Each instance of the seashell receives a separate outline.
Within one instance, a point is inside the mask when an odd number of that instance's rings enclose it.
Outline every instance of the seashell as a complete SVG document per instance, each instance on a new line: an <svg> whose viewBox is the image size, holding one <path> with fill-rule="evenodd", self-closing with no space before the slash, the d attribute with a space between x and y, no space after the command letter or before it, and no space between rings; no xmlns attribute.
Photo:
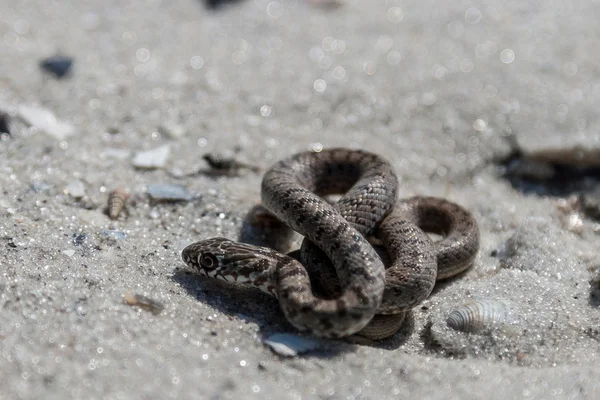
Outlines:
<svg viewBox="0 0 600 400"><path fill-rule="evenodd" d="M108 199L108 215L111 219L115 220L119 216L125 205L129 197L129 193L125 189L121 188L117 188L110 193Z"/></svg>
<svg viewBox="0 0 600 400"><path fill-rule="evenodd" d="M476 333L489 328L496 324L508 322L510 310L507 304L501 301L489 299L482 299L469 302L451 312L448 316L446 320L447 325L452 328L459 331L471 333Z"/></svg>

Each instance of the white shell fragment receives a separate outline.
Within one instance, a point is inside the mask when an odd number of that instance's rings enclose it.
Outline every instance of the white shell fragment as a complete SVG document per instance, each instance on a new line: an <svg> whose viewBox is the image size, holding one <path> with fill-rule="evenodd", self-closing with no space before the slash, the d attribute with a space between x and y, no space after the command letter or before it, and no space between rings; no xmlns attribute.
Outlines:
<svg viewBox="0 0 600 400"><path fill-rule="evenodd" d="M152 169L161 168L165 166L167 161L170 154L170 145L165 145L146 151L137 152L132 162L133 166L137 168L148 169Z"/></svg>
<svg viewBox="0 0 600 400"><path fill-rule="evenodd" d="M70 249L68 250L64 250L61 252L70 258L72 258L74 256L75 252L75 250Z"/></svg>
<svg viewBox="0 0 600 400"><path fill-rule="evenodd" d="M446 320L448 326L459 331L471 333L476 333L489 328L496 324L508 322L509 315L510 311L508 305L501 301L489 299L473 300L456 309L449 314Z"/></svg>
<svg viewBox="0 0 600 400"><path fill-rule="evenodd" d="M299 354L304 353L319 348L319 342L311 339L290 334L274 334L267 338L264 342L267 345L277 354L288 357L293 357Z"/></svg>
<svg viewBox="0 0 600 400"><path fill-rule="evenodd" d="M54 114L48 110L38 107L22 105L18 107L18 117L30 126L35 127L40 130L59 140L63 140L75 133L73 126L68 123L58 120Z"/></svg>
<svg viewBox="0 0 600 400"><path fill-rule="evenodd" d="M188 201L192 200L194 196L183 186L174 184L149 184L147 187L147 192L151 199L158 201Z"/></svg>
<svg viewBox="0 0 600 400"><path fill-rule="evenodd" d="M77 180L70 183L69 183L65 190L65 192L69 194L72 198L78 199L82 198L85 194L85 187L84 185L81 181Z"/></svg>

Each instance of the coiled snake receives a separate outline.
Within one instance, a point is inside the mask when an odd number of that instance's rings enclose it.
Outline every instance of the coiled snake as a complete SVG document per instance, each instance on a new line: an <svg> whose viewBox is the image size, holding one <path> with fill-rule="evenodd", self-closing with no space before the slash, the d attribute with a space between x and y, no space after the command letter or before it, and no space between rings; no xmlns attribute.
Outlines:
<svg viewBox="0 0 600 400"><path fill-rule="evenodd" d="M297 328L321 336L337 338L357 333L376 340L392 335L401 325L404 313L421 302L430 294L436 280L450 277L470 268L479 247L479 231L473 216L460 206L439 198L419 196L397 202L398 179L389 161L369 152L339 148L315 152L303 152L278 162L264 174L261 190L262 203L275 216L305 237L301 252L306 268L299 261L269 248L234 242L224 238L211 238L188 245L182 252L183 261L200 274L226 281L253 285L278 298L281 308L289 322ZM371 236L382 241L390 261L386 272L382 259L368 240ZM329 204L319 196L344 193L335 205ZM445 236L440 242L434 243L424 231L437 233ZM325 293L314 294L311 276L316 287Z"/></svg>

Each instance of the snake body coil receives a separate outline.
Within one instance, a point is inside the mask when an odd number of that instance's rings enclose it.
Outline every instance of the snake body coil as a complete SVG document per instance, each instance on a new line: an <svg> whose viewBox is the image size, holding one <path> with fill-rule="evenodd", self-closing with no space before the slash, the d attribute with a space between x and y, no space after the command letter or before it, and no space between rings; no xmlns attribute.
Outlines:
<svg viewBox="0 0 600 400"><path fill-rule="evenodd" d="M300 153L275 164L263 177L261 194L263 205L277 217L317 246L333 264L333 268L319 255L310 249L310 243L303 244L303 262L310 264L312 279L328 295L315 296L308 271L299 261L268 248L239 243L222 238L212 238L189 245L182 252L183 261L203 275L231 282L251 284L278 298L286 318L298 329L327 337L342 337L357 333L376 339L387 337L397 330L405 312L422 301L430 294L438 274L438 264L444 278L470 267L478 248L479 235L474 219L466 210L441 198L417 197L396 203L398 181L391 165L381 157L368 152L344 149L332 149L316 153L310 152ZM386 273L383 261L366 238L371 236L381 238L391 261ZM435 245L419 227L447 236ZM333 207L320 196L343 193L342 197ZM365 329L375 314L398 314L394 316L379 316Z"/></svg>

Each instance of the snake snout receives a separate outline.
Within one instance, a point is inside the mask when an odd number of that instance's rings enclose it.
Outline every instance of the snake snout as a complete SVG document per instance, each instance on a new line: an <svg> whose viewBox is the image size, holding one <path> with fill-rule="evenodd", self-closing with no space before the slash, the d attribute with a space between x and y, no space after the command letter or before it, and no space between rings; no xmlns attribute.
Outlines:
<svg viewBox="0 0 600 400"><path fill-rule="evenodd" d="M197 243L196 243L189 245L182 250L181 257L182 259L185 264L197 270L199 270L200 269L197 262Z"/></svg>
<svg viewBox="0 0 600 400"><path fill-rule="evenodd" d="M183 261L197 272L203 275L214 277L222 267L223 252L222 247L227 246L232 242L223 238L213 238L193 243L184 248L181 254L181 257Z"/></svg>

